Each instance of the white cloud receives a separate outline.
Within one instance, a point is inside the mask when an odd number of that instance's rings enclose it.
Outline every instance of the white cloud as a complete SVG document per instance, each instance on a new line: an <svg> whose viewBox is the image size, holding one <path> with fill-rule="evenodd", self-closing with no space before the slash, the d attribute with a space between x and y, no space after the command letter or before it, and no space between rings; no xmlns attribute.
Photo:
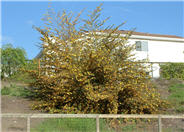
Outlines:
<svg viewBox="0 0 184 132"><path fill-rule="evenodd" d="M32 26L33 24L34 26L34 21L33 20L30 20L26 21L27 24Z"/></svg>

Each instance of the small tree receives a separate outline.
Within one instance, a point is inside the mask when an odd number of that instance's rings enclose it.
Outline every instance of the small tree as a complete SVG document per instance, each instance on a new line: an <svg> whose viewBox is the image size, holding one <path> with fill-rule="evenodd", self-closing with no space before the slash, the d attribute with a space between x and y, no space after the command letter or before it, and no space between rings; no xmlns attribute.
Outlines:
<svg viewBox="0 0 184 132"><path fill-rule="evenodd" d="M36 71L31 73L36 78L36 82L30 84L38 89L34 90L42 102L34 105L35 110L37 108L50 112L79 113L108 113L115 114L122 113L127 114L134 113L148 113L146 114L156 113L165 106L165 102L161 100L159 96L152 87L149 81L149 76L146 75L146 67L134 61L134 56L132 52L135 46L128 43L128 39L132 32L127 33L126 36L121 36L118 32L118 30L121 25L116 27L112 26L105 28L103 26L107 19L100 21L100 17L101 5L94 10L94 11L89 14L89 19L83 20L79 23L80 14L76 17L73 18L71 13L67 14L64 10L62 14L57 14L51 10L50 10L45 20L47 20L45 28L36 28L42 35L41 39L43 42L43 54L41 58L41 72L39 75Z"/></svg>
<svg viewBox="0 0 184 132"><path fill-rule="evenodd" d="M10 44L6 44L2 46L1 53L1 77L3 78L7 76L8 77L10 77L17 72L20 67L26 63L26 53L24 49L20 48L15 48Z"/></svg>

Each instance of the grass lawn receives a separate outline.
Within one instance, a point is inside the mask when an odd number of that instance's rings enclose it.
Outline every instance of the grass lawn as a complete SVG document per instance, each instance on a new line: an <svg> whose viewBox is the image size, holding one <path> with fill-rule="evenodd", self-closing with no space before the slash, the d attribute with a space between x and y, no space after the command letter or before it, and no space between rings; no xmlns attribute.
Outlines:
<svg viewBox="0 0 184 132"><path fill-rule="evenodd" d="M31 129L31 132L96 132L96 123L95 119L74 118L65 118L63 119L49 119L45 121L44 121L36 127ZM136 123L131 124L123 126L122 125L119 129L109 128L108 122L107 124L105 120L106 119L100 119L100 132L139 132L153 132L158 130L158 126L155 126L155 121L153 126L153 124L146 125L148 124L145 122L140 123L142 124L137 124L137 126L136 127ZM178 132L182 132L182 130L174 127L166 128L164 127L162 128L163 132L173 132L177 131ZM157 121L156 122L157 124Z"/></svg>
<svg viewBox="0 0 184 132"><path fill-rule="evenodd" d="M95 132L96 130L96 119L91 119L77 118L66 118L62 119L49 119L43 122L37 127L31 130L31 132L62 132ZM105 124L105 120L100 120L100 132L116 132L113 130L108 128L106 122Z"/></svg>
<svg viewBox="0 0 184 132"><path fill-rule="evenodd" d="M171 85L169 88L170 95L169 95L168 99L172 104L177 114L178 113L184 113L184 84L173 84L175 85Z"/></svg>
<svg viewBox="0 0 184 132"><path fill-rule="evenodd" d="M35 128L31 129L31 132L96 132L96 119L82 118L65 118L61 119L49 119L45 121L40 124ZM127 132L131 132L137 130L137 132L142 132L140 131L142 130L138 131L136 128L136 124L135 123L122 127L119 129L110 128L107 122L106 123L106 119L100 119L100 132L116 132L120 130L120 131Z"/></svg>

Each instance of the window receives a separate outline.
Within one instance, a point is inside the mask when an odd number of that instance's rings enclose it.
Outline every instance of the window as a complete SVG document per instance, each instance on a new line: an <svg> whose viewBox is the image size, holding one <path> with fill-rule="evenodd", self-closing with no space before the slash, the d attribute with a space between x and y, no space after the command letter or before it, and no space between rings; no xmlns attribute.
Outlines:
<svg viewBox="0 0 184 132"><path fill-rule="evenodd" d="M136 41L136 51L148 51L148 42L146 41Z"/></svg>

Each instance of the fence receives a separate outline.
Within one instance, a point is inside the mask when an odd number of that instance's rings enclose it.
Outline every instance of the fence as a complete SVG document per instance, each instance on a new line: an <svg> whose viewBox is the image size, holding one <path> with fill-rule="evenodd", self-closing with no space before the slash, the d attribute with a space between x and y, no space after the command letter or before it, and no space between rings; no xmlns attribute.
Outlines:
<svg viewBox="0 0 184 132"><path fill-rule="evenodd" d="M27 132L30 132L30 119L37 118L91 118L96 119L96 132L100 132L100 126L99 119L106 118L106 119L109 118L141 118L147 119L150 118L154 119L158 119L158 132L162 132L162 119L184 119L184 114L182 115L142 115L126 114L127 115L119 114L18 114L4 113L6 114L1 114L1 117L10 118L15 118L13 117L22 118L27 118Z"/></svg>

